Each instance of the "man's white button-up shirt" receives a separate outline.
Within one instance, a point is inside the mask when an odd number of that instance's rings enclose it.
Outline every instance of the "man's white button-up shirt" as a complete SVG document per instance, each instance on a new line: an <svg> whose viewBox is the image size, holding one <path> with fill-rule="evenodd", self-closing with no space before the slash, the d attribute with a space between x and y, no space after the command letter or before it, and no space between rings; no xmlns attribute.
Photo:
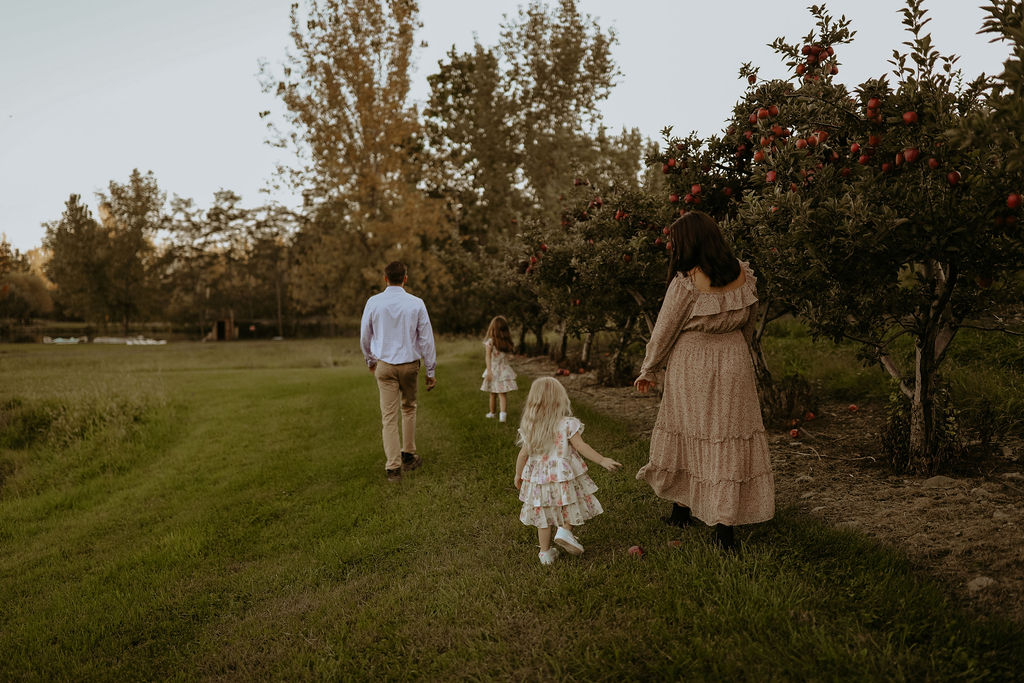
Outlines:
<svg viewBox="0 0 1024 683"><path fill-rule="evenodd" d="M433 377L436 369L436 353L431 324L424 302L420 298L408 293L402 286L392 285L368 299L361 320L361 348L368 367L374 367L378 360L395 365L423 359L427 377Z"/></svg>

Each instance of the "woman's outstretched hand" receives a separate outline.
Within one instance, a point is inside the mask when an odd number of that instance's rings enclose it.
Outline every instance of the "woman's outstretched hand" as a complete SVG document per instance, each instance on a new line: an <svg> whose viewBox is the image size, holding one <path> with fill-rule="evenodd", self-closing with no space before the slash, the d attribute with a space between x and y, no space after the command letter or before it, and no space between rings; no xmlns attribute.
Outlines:
<svg viewBox="0 0 1024 683"><path fill-rule="evenodd" d="M654 382L644 378L638 377L634 383L635 388L641 393L648 393L650 389L655 386Z"/></svg>

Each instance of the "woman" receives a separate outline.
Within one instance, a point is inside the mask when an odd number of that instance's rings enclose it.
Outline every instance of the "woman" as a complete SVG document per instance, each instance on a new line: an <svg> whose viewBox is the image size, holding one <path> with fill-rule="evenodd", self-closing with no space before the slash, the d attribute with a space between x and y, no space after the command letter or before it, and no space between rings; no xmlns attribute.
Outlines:
<svg viewBox="0 0 1024 683"><path fill-rule="evenodd" d="M656 382L656 375L666 367L663 397L651 438L649 463L636 474L638 479L646 481L659 497L673 502L672 514L662 520L679 527L693 524L693 517L715 527L715 540L722 548L737 550L733 526L765 521L774 515L774 484L748 344L753 327L756 298L755 278L748 264L737 261L713 218L695 210L684 215L671 226L672 251L667 292L650 339L636 388L645 394Z"/></svg>

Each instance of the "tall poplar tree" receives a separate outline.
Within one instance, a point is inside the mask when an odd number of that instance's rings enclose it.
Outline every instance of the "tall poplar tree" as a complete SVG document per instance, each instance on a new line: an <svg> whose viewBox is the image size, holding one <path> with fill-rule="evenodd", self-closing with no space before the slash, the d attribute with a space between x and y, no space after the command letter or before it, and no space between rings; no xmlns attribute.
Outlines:
<svg viewBox="0 0 1024 683"><path fill-rule="evenodd" d="M107 249L106 274L108 288L107 308L111 318L121 322L124 335L128 335L130 322L148 313L156 299L152 278L152 268L155 258L154 239L166 220L164 209L166 195L159 187L155 177L151 171L144 174L135 168L124 185L110 180L107 193L99 193L101 222L107 233Z"/></svg>
<svg viewBox="0 0 1024 683"><path fill-rule="evenodd" d="M442 232L441 202L427 198L416 186L422 176L420 128L416 111L408 102L415 29L419 26L417 3L413 0L308 0L303 11L297 3L291 9L291 34L294 50L288 54L278 74L265 64L262 70L264 90L278 95L286 107L287 133L276 129L273 144L296 151L298 163L285 171L285 176L306 197L306 221L296 242L292 293L299 307L308 312L321 311L336 319L359 312L364 297L379 286L385 262L400 258L412 267L411 280L419 285L429 273L440 274L427 246ZM443 279L435 276L433 287L443 287Z"/></svg>

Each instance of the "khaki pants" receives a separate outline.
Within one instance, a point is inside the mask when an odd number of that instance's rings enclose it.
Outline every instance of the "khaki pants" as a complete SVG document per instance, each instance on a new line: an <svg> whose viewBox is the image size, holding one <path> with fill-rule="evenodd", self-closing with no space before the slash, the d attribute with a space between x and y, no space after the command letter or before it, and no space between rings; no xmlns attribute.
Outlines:
<svg viewBox="0 0 1024 683"><path fill-rule="evenodd" d="M382 422L382 432L383 444L386 457L386 469L397 469L402 467L401 452L416 453L415 437L417 385L420 360L394 365L378 360L374 373L378 384ZM398 420L399 406L402 414L402 433L400 442Z"/></svg>

